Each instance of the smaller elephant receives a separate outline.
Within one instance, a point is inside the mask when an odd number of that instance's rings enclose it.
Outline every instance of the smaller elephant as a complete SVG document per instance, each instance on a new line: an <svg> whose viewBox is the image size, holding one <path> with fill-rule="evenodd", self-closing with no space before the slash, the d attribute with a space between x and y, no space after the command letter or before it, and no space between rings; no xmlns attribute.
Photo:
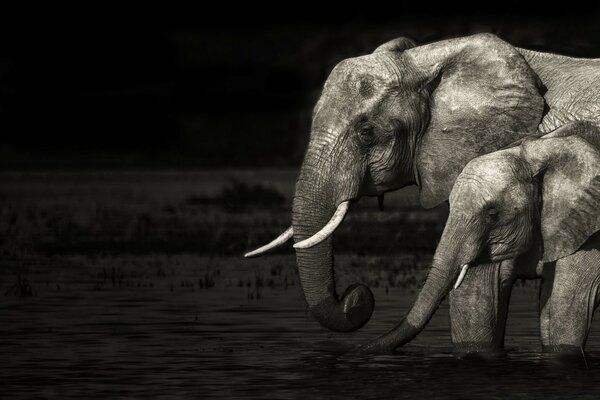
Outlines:
<svg viewBox="0 0 600 400"><path fill-rule="evenodd" d="M459 287L470 266L512 260L515 274L527 269L535 271L534 275L543 277L540 299L540 324L542 345L545 351L580 351L585 344L593 313L600 299L600 127L587 122L575 122L564 126L538 139L527 139L515 146L477 157L468 163L458 177L449 197L450 209L449 216L425 283L409 313L395 328L361 348L362 352L388 353L411 340L423 329L443 299L451 290ZM481 293L487 295L493 288L481 287Z"/></svg>

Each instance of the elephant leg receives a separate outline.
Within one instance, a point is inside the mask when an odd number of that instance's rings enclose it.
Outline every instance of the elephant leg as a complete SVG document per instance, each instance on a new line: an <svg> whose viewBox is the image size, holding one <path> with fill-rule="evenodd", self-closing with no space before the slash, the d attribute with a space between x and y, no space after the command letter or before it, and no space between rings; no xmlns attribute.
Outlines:
<svg viewBox="0 0 600 400"><path fill-rule="evenodd" d="M461 285L450 293L450 320L453 344L456 352L463 353L497 351L501 350L503 346L505 326L511 290L515 277L514 260L507 260L500 263L483 264L471 267Z"/></svg>
<svg viewBox="0 0 600 400"><path fill-rule="evenodd" d="M550 308L549 304L552 291L555 274L554 275L555 267L555 262L545 264L542 274L542 281L540 287L540 293L539 297L540 301L540 339L542 344L542 348L549 349L550 345L549 333L550 329Z"/></svg>
<svg viewBox="0 0 600 400"><path fill-rule="evenodd" d="M571 352L580 353L585 345L591 325L593 313L599 302L598 295L600 283L600 252L597 247L591 247L589 242L579 251L569 256L544 266L543 275L544 280L540 300L540 321L542 344L544 351L567 353ZM600 241L600 235L596 235L595 241Z"/></svg>

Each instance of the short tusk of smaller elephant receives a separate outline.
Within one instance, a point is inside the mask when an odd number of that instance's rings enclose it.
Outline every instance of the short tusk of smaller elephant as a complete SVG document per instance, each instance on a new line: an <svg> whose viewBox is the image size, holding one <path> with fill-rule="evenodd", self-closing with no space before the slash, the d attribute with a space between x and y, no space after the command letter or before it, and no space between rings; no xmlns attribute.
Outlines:
<svg viewBox="0 0 600 400"><path fill-rule="evenodd" d="M468 263L463 265L460 273L458 277L454 286L454 289L456 289L459 287L463 280L469 267L469 265Z"/></svg>
<svg viewBox="0 0 600 400"><path fill-rule="evenodd" d="M294 244L294 248L299 249L304 249L312 247L320 243L329 237L337 228L343 220L349 208L349 201L345 201L339 204L335 212L328 223L318 232L309 238Z"/></svg>
<svg viewBox="0 0 600 400"><path fill-rule="evenodd" d="M253 251L249 252L244 255L245 258L256 257L262 255L275 248L282 245L293 237L293 227L290 227L275 239L269 243Z"/></svg>

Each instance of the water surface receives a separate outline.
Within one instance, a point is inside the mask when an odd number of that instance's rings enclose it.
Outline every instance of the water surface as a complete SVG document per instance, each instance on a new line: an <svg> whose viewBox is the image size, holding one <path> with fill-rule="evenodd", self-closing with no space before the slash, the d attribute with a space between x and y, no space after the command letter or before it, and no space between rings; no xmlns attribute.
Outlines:
<svg viewBox="0 0 600 400"><path fill-rule="evenodd" d="M298 283L293 253L289 247L265 258L244 260L239 253L264 241L289 223L289 202L294 172L144 173L36 173L0 175L0 254L0 355L0 389L4 398L246 398L499 398L597 398L600 388L600 324L593 322L585 357L562 363L540 352L538 325L538 282L515 286L507 326L505 354L491 361L457 359L452 352L446 302L438 311L422 334L394 356L357 356L352 349L389 329L404 315L414 299L443 225L443 215L417 209L402 197L388 203L384 214L375 211L376 201L357 206L344 223L336 240L339 293L350 283L364 282L373 289L377 305L371 321L359 331L342 335L322 329L308 314ZM263 202L230 209L197 200L198 196L216 196L232 177L253 184L272 185L287 201L270 208Z"/></svg>

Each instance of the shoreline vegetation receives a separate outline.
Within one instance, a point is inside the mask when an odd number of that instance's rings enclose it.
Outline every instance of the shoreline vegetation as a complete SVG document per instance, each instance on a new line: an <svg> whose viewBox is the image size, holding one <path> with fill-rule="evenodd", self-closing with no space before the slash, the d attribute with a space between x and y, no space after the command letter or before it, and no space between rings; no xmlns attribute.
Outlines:
<svg viewBox="0 0 600 400"><path fill-rule="evenodd" d="M58 172L51 171L0 173L0 201L3 217L0 222L1 248L5 256L17 250L50 254L113 252L120 253L137 253L158 252L173 253L188 252L221 256L234 256L272 239L289 225L291 218L291 201L296 171L234 171L222 170L187 172L165 171L142 172L80 171ZM415 203L415 190L406 191L401 194L393 193L387 196L386 212L378 212L375 199L366 198L357 203L336 235L336 251L379 254L420 251L432 252L443 227L443 211L423 209ZM278 252L290 252L291 246L286 246Z"/></svg>
<svg viewBox="0 0 600 400"><path fill-rule="evenodd" d="M195 265L197 278L181 283L187 287L207 289L215 285L247 287L248 296L260 297L260 287L287 287L297 284L294 255L291 242L263 258L248 260L242 254L269 241L290 225L292 197L297 170L258 170L164 171L20 171L0 173L0 265L4 271L2 288L5 293L20 296L34 295L41 285L35 273L79 269L89 271L97 288L113 286L142 287L154 279L177 275L177 265ZM417 204L417 191L413 188L386 195L386 212L379 212L376 198L365 198L356 203L336 234L335 242L340 284L362 281L374 288L417 287L435 249L445 221L444 208L425 210ZM218 271L233 269L241 274L223 280ZM131 265L145 265L143 274L132 270Z"/></svg>

